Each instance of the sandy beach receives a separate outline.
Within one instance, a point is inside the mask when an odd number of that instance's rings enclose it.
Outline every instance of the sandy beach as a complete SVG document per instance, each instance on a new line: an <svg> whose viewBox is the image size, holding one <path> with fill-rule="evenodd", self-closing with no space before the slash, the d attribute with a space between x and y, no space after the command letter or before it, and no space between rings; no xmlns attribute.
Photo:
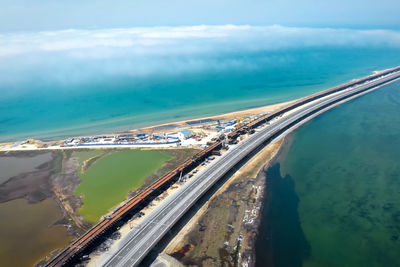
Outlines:
<svg viewBox="0 0 400 267"><path fill-rule="evenodd" d="M170 130L174 128L184 127L188 125L188 122L196 121L209 120L228 119L238 117L243 117L270 112L283 107L292 103L296 101L300 98L289 101L274 104L248 109L235 111L212 116L203 117L183 120L174 122L159 124L147 127L132 130L147 130L161 128L171 126Z"/></svg>
<svg viewBox="0 0 400 267"><path fill-rule="evenodd" d="M154 133L179 131L183 129L192 129L204 125L204 123L199 123L194 126L187 123L200 121L215 120L234 119L238 117L245 117L268 113L290 104L298 100L297 98L291 101L262 106L260 107L242 110L211 116L189 119L173 122L153 125L148 127L132 129L128 131L133 133L138 132L154 132ZM50 141L44 141L33 139L28 139L26 140L22 140L15 142L0 143L0 151L19 151L42 150L65 149L69 148L59 146L64 140ZM112 148L109 146L103 146L99 145L91 148L96 149L101 149ZM104 133L104 135L114 135L118 133ZM92 147L85 147L85 149L89 149ZM138 146L131 146L134 147L140 147ZM160 148L158 145L156 148ZM129 146L123 146L126 147L131 147Z"/></svg>

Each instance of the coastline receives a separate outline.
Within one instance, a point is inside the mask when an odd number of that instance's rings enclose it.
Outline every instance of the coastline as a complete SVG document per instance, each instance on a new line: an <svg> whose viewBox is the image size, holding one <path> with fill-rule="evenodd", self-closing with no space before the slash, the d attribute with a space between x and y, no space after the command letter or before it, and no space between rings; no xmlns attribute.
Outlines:
<svg viewBox="0 0 400 267"><path fill-rule="evenodd" d="M280 151L286 142L284 137L275 140L263 148L247 162L224 183L197 212L168 244L161 255L167 254L178 260L183 264L191 264L198 266L227 262L231 261L239 265L255 266L255 246L260 220L260 216L267 191L267 187L265 171L281 152Z"/></svg>
<svg viewBox="0 0 400 267"><path fill-rule="evenodd" d="M243 218L242 224L235 224L234 227L230 220L227 224L229 229L229 239L225 242L236 241L236 245L234 250L230 249L228 244L222 248L222 251L218 250L219 256L226 260L230 257L238 259L246 260L247 264L254 264L254 245L254 241L257 235L257 228L259 225L259 218L257 218L262 208L263 195L265 191L265 177L261 177L263 172L274 159L279 156L284 138L282 138L273 142L277 146L274 151L270 152L269 159L265 163L265 158L260 156L260 151L254 155L255 161L264 159L264 162L259 162L255 165L250 166L253 159L249 160L241 169L237 171L231 179L227 181L226 185L222 185L221 192L217 191L218 196L213 197L212 201L217 200L220 195L225 194L229 195L241 193L242 192L232 192L232 190L241 190L240 184L245 185L247 190L246 192L242 191L245 195L245 200L242 198L235 198L234 202L230 203L238 212L233 214L239 214L243 212L243 208L251 208L245 210L252 215L251 222L251 226L248 225L249 218ZM232 116L238 112L233 112L214 116L212 118L224 116ZM267 107L273 110L273 108L277 108L276 105L284 105L284 103L262 107L261 108ZM239 181L236 179L243 176L247 176L243 180L247 179L252 181ZM239 112L254 112L254 109L250 109L253 111L248 110ZM256 178L253 178L255 171L257 174ZM247 202L245 207L242 202ZM229 214L229 220L233 217ZM208 205L205 212L208 212ZM246 170L246 165L250 169ZM238 227L239 232L235 231ZM185 124L190 121L184 121ZM228 210L232 207L228 206ZM265 146L261 151L264 151ZM244 207L239 207L243 205Z"/></svg>
<svg viewBox="0 0 400 267"><path fill-rule="evenodd" d="M253 115L257 113L270 112L281 107L290 103L291 102L285 102L276 104L263 106L261 107L243 110L212 116L201 118L197 120L216 119L234 118L237 116L242 116ZM54 194L55 193L56 197L54 199L59 207L64 216L71 218L71 215L73 209L72 204L64 201L70 198L62 193L56 185ZM47 149L39 148L32 146L28 146L21 151L8 150L2 151L0 146L1 153L9 154L7 152L16 153L35 153L41 151L48 151L50 152L54 149ZM76 220L75 216L72 216L74 219L71 223L75 225L75 230L69 229L68 236L74 236L80 231L87 228L89 225L82 225L82 221ZM186 120L182 121L173 123L178 124L178 128L187 126L186 123L194 120ZM156 125L151 127L158 127L167 125L169 124L164 124L160 125ZM57 249L50 254L50 256L57 252ZM67 222L61 221L62 226ZM165 148L168 149L178 149L176 148ZM60 152L63 150L54 150ZM42 262L38 262L39 266ZM202 125L198 124L197 127ZM152 148L146 148L149 149L154 149Z"/></svg>
<svg viewBox="0 0 400 267"><path fill-rule="evenodd" d="M123 133L134 133L146 131L149 132L158 133L167 131L170 132L174 132L186 129L195 129L206 125L208 120L214 121L228 119L233 119L237 117L241 117L252 116L271 112L288 105L300 99L300 98L289 101L253 108L224 113L217 115L189 119L167 123L157 124L142 128L135 128ZM0 151L19 151L44 150L67 149L71 149L68 147L59 147L63 140L43 141L31 138L24 140L0 143ZM105 146L97 145L91 148L87 146L82 147L86 149L104 149L115 148L118 146ZM144 147L149 148L149 146L129 145L124 146L120 145L121 148L142 148ZM161 146L153 145L154 149L165 148L172 147L167 145ZM122 132L114 132L112 133L104 133L100 135L115 135ZM200 122L193 125L187 124L191 122ZM78 147L72 147L72 149L76 149Z"/></svg>
<svg viewBox="0 0 400 267"><path fill-rule="evenodd" d="M208 120L227 119L236 117L240 117L259 114L272 111L280 108L290 104L300 99L301 98L297 98L290 101L276 103L274 104L266 105L254 108L247 109L234 111L232 112L224 113L217 115L202 117L183 120L174 122L158 124L151 126L133 129L129 131L153 129L161 128L169 126L180 126L182 127L187 126L187 122L200 121Z"/></svg>
<svg viewBox="0 0 400 267"><path fill-rule="evenodd" d="M344 82L315 92L308 95L301 96L288 101L279 102L272 104L265 105L253 108L243 109L211 116L199 117L195 117L188 119L163 123L155 124L151 126L140 127L129 130L131 132L139 131L144 130L155 130L157 133L157 128L161 128L171 126L186 127L188 122L196 121L200 121L212 119L216 120L219 119L227 119L235 117L247 116L260 114L273 111L283 107L291 104L303 98L320 92L325 91L340 85L355 81L374 75L382 73L389 70L391 70L395 67L391 67L393 68L388 68L379 70L375 70L368 74L360 77L355 77Z"/></svg>
<svg viewBox="0 0 400 267"><path fill-rule="evenodd" d="M253 108L235 110L235 111L208 116L201 117L193 116L186 119L175 121L169 121L160 123L154 122L154 124L149 123L149 126L135 127L126 127L126 130L114 130L96 131L88 132L88 134L80 134L77 132L74 134L67 128L67 134L63 135L57 134L50 134L53 130L48 131L48 137L40 137L32 138L34 135L24 138L11 138L7 141L0 141L0 151L19 150L35 150L38 148L46 148L50 145L59 144L62 139L74 138L88 136L111 135L133 133L145 130L149 130L156 133L167 130L173 131L190 127L189 122L198 122L206 120L212 120L225 119L260 114L273 111L274 110L297 101L306 96L302 96L291 100L277 103L260 106ZM347 81L348 82L357 80L392 69L394 68L389 68L385 69L372 71L370 74L362 77L356 77ZM36 146L31 146L21 147L21 144L26 145L27 140L31 140ZM106 124L113 124L113 121L110 121ZM40 136L41 134L37 132L36 136ZM53 146L50 148L53 149L57 147ZM12 139L16 140L18 141L10 141ZM54 131L59 131L60 130L54 129ZM195 126L200 126L200 122L199 124Z"/></svg>
<svg viewBox="0 0 400 267"><path fill-rule="evenodd" d="M274 152L268 159L264 161L260 168L253 167L253 171L257 172L257 176L253 180L252 188L257 190L253 199L254 207L250 210L253 217L251 227L245 227L248 220L248 210L246 210L246 216L242 217L241 209L243 197L238 200L237 196L238 192L245 191L248 184L240 183L247 179L241 176L241 172L245 172L251 160L244 165L218 190L210 198L197 213L188 222L166 247L163 253L173 257L185 265L206 266L213 264L223 265L226 263L234 263L234 265L255 266L256 244L262 219L261 216L263 209L268 209L268 205L264 203L269 197L268 176L267 172L270 168L274 164L286 156L294 138L293 131L299 127L296 127L287 131L289 137L282 137L282 135L271 143L279 142L278 146ZM332 106L318 112L305 121L305 123L327 110L343 103L352 100L355 96L339 102ZM236 221L231 219L234 215L243 218L238 231ZM223 219L217 215L223 213L221 206L228 210L231 213ZM252 160L259 160L260 152L254 156ZM222 238L218 233L225 232L225 234ZM236 206L232 217L232 206ZM232 196L232 189L237 194ZM231 201L223 201L228 197ZM254 191L247 195L254 195ZM263 152L269 145L262 149ZM360 95L368 93L368 90ZM371 91L381 87L379 86ZM257 184L258 188L254 187Z"/></svg>

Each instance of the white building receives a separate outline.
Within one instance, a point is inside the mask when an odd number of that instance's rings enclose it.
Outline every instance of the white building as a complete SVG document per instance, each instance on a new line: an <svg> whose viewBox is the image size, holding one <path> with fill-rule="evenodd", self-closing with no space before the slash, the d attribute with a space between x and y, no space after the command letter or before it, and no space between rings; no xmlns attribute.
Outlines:
<svg viewBox="0 0 400 267"><path fill-rule="evenodd" d="M187 130L183 130L181 131L180 131L178 135L179 137L179 139L183 140L188 139L193 136L193 133L191 131Z"/></svg>

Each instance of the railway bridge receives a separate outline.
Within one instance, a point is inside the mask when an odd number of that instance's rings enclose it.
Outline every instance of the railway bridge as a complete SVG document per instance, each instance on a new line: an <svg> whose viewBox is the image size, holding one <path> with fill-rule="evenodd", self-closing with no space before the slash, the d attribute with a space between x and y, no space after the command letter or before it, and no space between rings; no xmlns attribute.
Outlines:
<svg viewBox="0 0 400 267"><path fill-rule="evenodd" d="M396 80L400 77L400 67L392 69L341 85L298 100L290 105L270 114L263 116L241 127L228 135L226 140L218 140L192 158L189 159L136 196L130 199L111 214L97 224L86 233L62 251L59 255L49 262L47 266L69 266L80 260L81 257L89 252L97 245L119 227L124 224L151 201L178 180L180 176L188 173L199 165L207 157L227 143L231 144L229 150L183 185L177 192L170 196L159 206L146 217L140 228L133 230L121 241L118 251L109 255L102 264L106 266L137 266L146 255L157 243L188 210L206 192L231 169L239 163L254 150L296 127L312 117L343 102L359 96ZM241 142L237 143L238 137L244 134L252 134Z"/></svg>

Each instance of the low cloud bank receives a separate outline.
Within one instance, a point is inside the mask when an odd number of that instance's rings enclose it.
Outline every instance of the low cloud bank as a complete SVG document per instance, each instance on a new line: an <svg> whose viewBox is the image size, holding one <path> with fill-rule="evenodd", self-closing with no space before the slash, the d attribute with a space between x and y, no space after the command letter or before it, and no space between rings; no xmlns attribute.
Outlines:
<svg viewBox="0 0 400 267"><path fill-rule="evenodd" d="M46 75L46 79L54 79L60 81L80 81L91 77L96 74L140 76L147 75L157 72L176 73L201 70L206 68L221 69L237 66L248 68L257 68L257 62L250 62L239 58L223 56L262 52L276 52L294 49L335 47L342 48L370 48L377 47L400 48L400 32L388 30L362 30L319 28L298 28L278 26L246 26L224 25L218 26L163 27L92 30L66 30L62 31L0 34L0 83L13 83L22 79L21 74L28 76L35 72L40 76Z"/></svg>
<svg viewBox="0 0 400 267"><path fill-rule="evenodd" d="M327 46L383 46L400 47L400 32L388 30L362 30L318 28L297 28L278 26L264 26L266 27L225 25L223 26L160 27L140 28L97 30L66 30L62 31L7 34L0 35L0 58L32 53L61 52L68 53L72 57L87 57L104 58L129 54L134 55L152 55L200 53L235 50L275 50L291 48Z"/></svg>

